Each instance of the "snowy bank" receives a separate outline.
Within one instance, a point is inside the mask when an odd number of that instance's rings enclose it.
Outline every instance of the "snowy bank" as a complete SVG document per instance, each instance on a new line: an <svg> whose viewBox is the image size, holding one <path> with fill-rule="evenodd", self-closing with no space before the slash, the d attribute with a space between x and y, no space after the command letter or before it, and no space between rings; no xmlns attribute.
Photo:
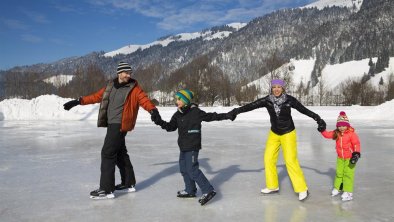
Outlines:
<svg viewBox="0 0 394 222"><path fill-rule="evenodd" d="M31 100L19 99L8 99L0 102L0 120L56 120L90 120L95 121L97 119L99 104L80 106L75 107L69 111L63 110L63 104L71 99L67 98L62 98L55 95L43 95ZM394 120L394 99L381 105L365 107L359 106L312 106L308 108L317 113L324 119L335 119L340 111L345 110L350 119L371 120ZM259 109L239 115L236 120L268 120L269 116L266 109ZM159 110L164 120L169 120L176 110L176 107L158 107ZM227 112L235 107L222 107L201 107L201 109L207 112ZM150 115L141 108L138 117L138 121L150 121ZM293 109L293 118L296 120L308 119L308 117Z"/></svg>

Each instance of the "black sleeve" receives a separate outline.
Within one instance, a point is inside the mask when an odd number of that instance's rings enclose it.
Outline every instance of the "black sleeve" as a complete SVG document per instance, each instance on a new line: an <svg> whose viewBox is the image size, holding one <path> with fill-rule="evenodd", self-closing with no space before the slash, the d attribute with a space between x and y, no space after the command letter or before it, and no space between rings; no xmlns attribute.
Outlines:
<svg viewBox="0 0 394 222"><path fill-rule="evenodd" d="M160 125L162 129L164 129L169 132L177 130L178 127L177 124L176 112L172 117L170 121L171 122L167 122L163 120L162 120L159 125Z"/></svg>
<svg viewBox="0 0 394 222"><path fill-rule="evenodd" d="M320 120L321 119L319 115L308 109L299 102L296 98L292 97L291 96L292 102L292 107L294 108L301 113L310 117L316 121Z"/></svg>
<svg viewBox="0 0 394 222"><path fill-rule="evenodd" d="M200 110L199 111L199 116L202 121L208 122L215 121L219 121L228 119L226 113L223 113L219 114L215 112L209 113L204 112L206 111Z"/></svg>
<svg viewBox="0 0 394 222"><path fill-rule="evenodd" d="M237 114L246 112L259 108L264 107L266 106L268 97L263 97L265 98L262 98L250 103L238 108L236 108L236 112Z"/></svg>

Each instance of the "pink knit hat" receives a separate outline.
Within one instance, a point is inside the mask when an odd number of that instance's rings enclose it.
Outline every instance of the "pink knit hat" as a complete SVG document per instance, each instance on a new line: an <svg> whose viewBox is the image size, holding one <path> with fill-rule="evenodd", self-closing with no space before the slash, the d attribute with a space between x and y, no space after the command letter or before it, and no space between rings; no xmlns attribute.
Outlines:
<svg viewBox="0 0 394 222"><path fill-rule="evenodd" d="M350 125L347 115L346 117L346 113L343 111L341 111L337 119L337 122L336 127L345 126L350 127Z"/></svg>

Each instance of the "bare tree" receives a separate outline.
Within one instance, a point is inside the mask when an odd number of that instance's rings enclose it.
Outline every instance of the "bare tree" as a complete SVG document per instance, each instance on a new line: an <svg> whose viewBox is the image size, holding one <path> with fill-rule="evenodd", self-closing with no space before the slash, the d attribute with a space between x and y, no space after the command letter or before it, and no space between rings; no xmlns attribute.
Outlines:
<svg viewBox="0 0 394 222"><path fill-rule="evenodd" d="M162 76L163 71L163 67L160 64L156 63L151 65L146 68L140 68L136 70L135 71L133 76L143 88L145 92L149 93L156 89L157 84L159 80L160 76Z"/></svg>
<svg viewBox="0 0 394 222"><path fill-rule="evenodd" d="M103 71L96 65L90 63L86 68L80 67L75 71L73 79L67 85L59 87L58 94L63 97L77 98L81 96L90 94L96 91L105 86L107 80ZM116 76L113 77L116 78Z"/></svg>
<svg viewBox="0 0 394 222"><path fill-rule="evenodd" d="M318 86L319 103L319 106L322 106L323 103L327 93L327 88L325 83L325 79L322 73L321 76L317 86ZM327 101L326 102L327 104Z"/></svg>
<svg viewBox="0 0 394 222"><path fill-rule="evenodd" d="M370 81L367 82L361 85L360 94L360 105L365 106L376 105L376 98L377 91L375 90L374 89Z"/></svg>
<svg viewBox="0 0 394 222"><path fill-rule="evenodd" d="M304 95L305 89L304 83L302 78L301 81L296 87L295 92L295 97L300 101L302 101Z"/></svg>
<svg viewBox="0 0 394 222"><path fill-rule="evenodd" d="M390 100L394 99L394 73L390 73L389 77L388 78L387 85L388 83L387 88L387 92L386 101L390 101Z"/></svg>
<svg viewBox="0 0 394 222"><path fill-rule="evenodd" d="M205 93L207 101L210 106L212 106L219 97L219 94L221 90L220 84L221 86L221 82L220 80L222 79L223 73L218 67L211 65L209 65L206 70L206 71L203 76L205 77L202 81L205 87L204 88Z"/></svg>
<svg viewBox="0 0 394 222"><path fill-rule="evenodd" d="M238 105L242 105L243 103L250 102L254 101L257 97L259 93L259 90L257 86L256 85L252 85L248 86L247 84L247 80L245 79L243 79L235 84L234 89L234 95Z"/></svg>
<svg viewBox="0 0 394 222"><path fill-rule="evenodd" d="M3 76L4 94L4 98L18 98L29 99L34 98L41 95L48 94L52 94L56 92L55 87L51 84L43 82L40 73L30 72L19 73L13 72L8 72Z"/></svg>
<svg viewBox="0 0 394 222"><path fill-rule="evenodd" d="M286 63L287 61L279 57L277 51L274 51L264 62L266 66L266 69L268 71L269 78L265 78L266 83L263 85L266 85L270 86L270 83L272 79L282 79L288 82L286 78L290 79L290 73L286 72L290 70L286 70L284 71L279 69L282 65ZM268 92L266 93L271 93L271 90L269 86L268 88ZM261 70L265 70L265 69L263 69Z"/></svg>
<svg viewBox="0 0 394 222"><path fill-rule="evenodd" d="M220 91L219 93L222 100L222 105L225 106L230 106L231 104L231 92L232 87L229 79L228 76L227 76L223 74L221 77L222 78L220 86Z"/></svg>

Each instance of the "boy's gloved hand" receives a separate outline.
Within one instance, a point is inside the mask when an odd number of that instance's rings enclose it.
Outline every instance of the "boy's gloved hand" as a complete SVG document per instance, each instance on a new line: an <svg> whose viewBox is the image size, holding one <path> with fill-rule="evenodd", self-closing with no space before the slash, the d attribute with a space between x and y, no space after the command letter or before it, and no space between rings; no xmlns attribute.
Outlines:
<svg viewBox="0 0 394 222"><path fill-rule="evenodd" d="M352 156L350 160L351 165L352 164L356 164L361 155L359 152L354 152L353 151Z"/></svg>
<svg viewBox="0 0 394 222"><path fill-rule="evenodd" d="M324 120L322 119L318 119L317 122L318 126L317 130L320 132L322 132L326 130L326 124Z"/></svg>
<svg viewBox="0 0 394 222"><path fill-rule="evenodd" d="M230 121L234 121L235 120L238 113L237 110L237 108L234 108L234 109L230 111L227 113L226 114L227 119L232 120Z"/></svg>
<svg viewBox="0 0 394 222"><path fill-rule="evenodd" d="M68 102L67 101L64 105L63 103L64 109L68 111L69 110L75 106L80 105L80 99L74 99L76 100L72 100Z"/></svg>

